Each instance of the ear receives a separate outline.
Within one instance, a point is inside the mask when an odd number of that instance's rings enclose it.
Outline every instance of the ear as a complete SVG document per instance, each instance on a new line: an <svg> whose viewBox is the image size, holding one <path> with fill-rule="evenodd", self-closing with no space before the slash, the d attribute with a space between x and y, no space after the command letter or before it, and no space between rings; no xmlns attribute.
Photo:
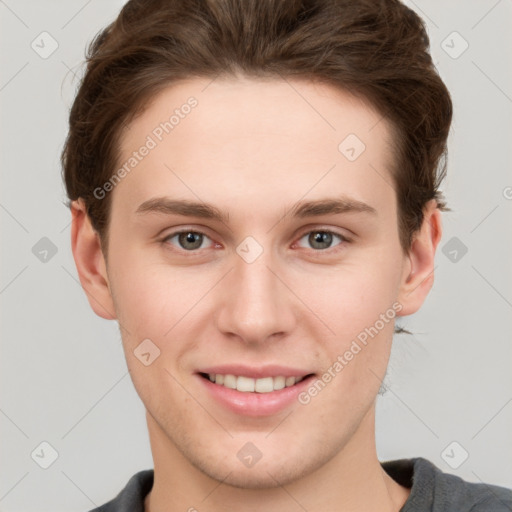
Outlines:
<svg viewBox="0 0 512 512"><path fill-rule="evenodd" d="M115 319L116 316L106 269L106 263L101 248L99 235L94 229L87 214L84 202L81 198L71 203L72 220L71 235L72 251L81 284L86 294L91 307L98 316L107 319Z"/></svg>
<svg viewBox="0 0 512 512"><path fill-rule="evenodd" d="M434 279L434 262L435 252L442 235L441 213L435 200L430 200L424 208L424 216L421 228L414 234L412 245L406 258L398 298L403 307L398 316L404 316L412 314L419 310L432 287Z"/></svg>

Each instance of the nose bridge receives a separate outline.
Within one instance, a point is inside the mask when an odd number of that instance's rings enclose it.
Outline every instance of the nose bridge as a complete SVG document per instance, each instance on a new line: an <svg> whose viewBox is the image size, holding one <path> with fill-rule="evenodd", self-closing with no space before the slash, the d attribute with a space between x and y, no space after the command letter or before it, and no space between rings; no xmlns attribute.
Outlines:
<svg viewBox="0 0 512 512"><path fill-rule="evenodd" d="M293 316L288 299L285 292L285 288L276 275L274 258L270 249L266 249L249 236L237 248L234 257L234 267L229 277L229 282L223 302L223 306L218 318L218 326L221 331L238 335L244 341L250 343L262 342L272 335L287 332L292 326Z"/></svg>
<svg viewBox="0 0 512 512"><path fill-rule="evenodd" d="M269 305L276 300L275 294L279 292L276 285L276 278L273 272L269 271L272 266L272 259L268 252L260 254L254 261L248 262L242 258L235 264L234 281L234 286L238 289L238 293L243 294L245 298L253 298L254 300L245 302L248 307L259 308L263 305Z"/></svg>

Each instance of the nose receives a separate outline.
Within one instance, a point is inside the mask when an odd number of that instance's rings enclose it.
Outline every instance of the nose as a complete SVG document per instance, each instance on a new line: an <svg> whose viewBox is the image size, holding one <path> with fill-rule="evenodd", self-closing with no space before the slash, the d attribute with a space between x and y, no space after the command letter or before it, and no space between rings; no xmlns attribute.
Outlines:
<svg viewBox="0 0 512 512"><path fill-rule="evenodd" d="M296 323L297 315L297 302L293 300L294 296L286 284L286 277L273 260L269 251L265 251L254 261L249 263L237 254L234 255L234 267L224 280L220 297L221 307L217 311L217 327L225 335L236 338L249 345L259 345L268 341L276 341L291 333Z"/></svg>

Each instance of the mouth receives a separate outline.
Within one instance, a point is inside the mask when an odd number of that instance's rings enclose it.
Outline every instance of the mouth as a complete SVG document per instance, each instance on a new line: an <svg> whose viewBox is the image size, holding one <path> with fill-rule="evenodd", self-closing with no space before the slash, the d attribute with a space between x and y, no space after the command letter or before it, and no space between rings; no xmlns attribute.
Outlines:
<svg viewBox="0 0 512 512"><path fill-rule="evenodd" d="M315 374L310 374L299 376L285 376L283 375L254 378L242 375L225 374L217 373L206 373L200 372L199 375L203 378L219 386L245 393L270 393L294 386Z"/></svg>
<svg viewBox="0 0 512 512"><path fill-rule="evenodd" d="M267 365L256 367L250 367L242 365L225 365L201 369L195 373L207 400L212 399L214 404L238 416L253 417L269 417L284 411L299 404L298 397L316 378L316 374L307 372L298 368L293 368L276 365Z"/></svg>

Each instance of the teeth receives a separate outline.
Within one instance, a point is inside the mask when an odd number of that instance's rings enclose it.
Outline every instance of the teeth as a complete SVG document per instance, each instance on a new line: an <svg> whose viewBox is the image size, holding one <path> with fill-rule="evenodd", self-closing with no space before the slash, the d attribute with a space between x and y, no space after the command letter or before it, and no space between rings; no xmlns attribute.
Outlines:
<svg viewBox="0 0 512 512"><path fill-rule="evenodd" d="M272 377L267 377L256 379L243 376L236 376L229 374L207 374L210 381L222 386L242 392L248 392L267 393L289 387L303 380L303 377L286 377L282 376Z"/></svg>
<svg viewBox="0 0 512 512"><path fill-rule="evenodd" d="M295 377L287 377L285 381L285 387L287 387L295 384Z"/></svg>
<svg viewBox="0 0 512 512"><path fill-rule="evenodd" d="M238 391L247 392L254 392L255 388L255 381L254 379L241 376L240 375L237 379L237 383L236 388Z"/></svg>
<svg viewBox="0 0 512 512"><path fill-rule="evenodd" d="M261 393L266 393L271 392L274 390L274 386L273 379L272 377L266 377L268 378L263 378L255 380L255 391Z"/></svg>
<svg viewBox="0 0 512 512"><path fill-rule="evenodd" d="M229 374L224 376L224 380L223 384L224 386L232 389L236 389L237 385L237 377Z"/></svg>
<svg viewBox="0 0 512 512"><path fill-rule="evenodd" d="M285 377L281 376L279 376L273 378L273 386L274 390L279 390L284 388L286 384L286 380Z"/></svg>

